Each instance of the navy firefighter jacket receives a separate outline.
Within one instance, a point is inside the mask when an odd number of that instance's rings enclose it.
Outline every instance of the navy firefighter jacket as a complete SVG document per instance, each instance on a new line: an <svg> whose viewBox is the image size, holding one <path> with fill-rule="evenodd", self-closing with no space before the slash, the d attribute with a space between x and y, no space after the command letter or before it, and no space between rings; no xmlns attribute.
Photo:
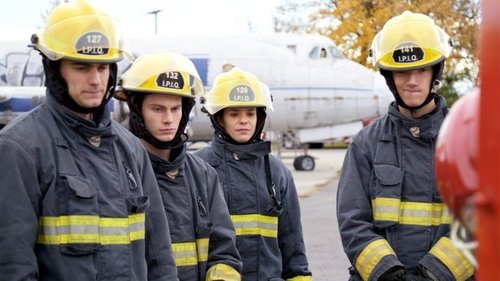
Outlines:
<svg viewBox="0 0 500 281"><path fill-rule="evenodd" d="M52 95L48 94L46 102L35 109L8 124L0 133L0 207L0 279L12 281L24 280L111 280L116 281L177 280L177 273L172 253L165 213L162 207L159 191L147 153L140 141L119 124L111 120L107 109L99 125L82 118L56 102Z"/></svg>
<svg viewBox="0 0 500 281"><path fill-rule="evenodd" d="M425 116L416 120L409 119L400 113L395 102L390 105L388 112L372 124L360 131L348 148L339 181L337 200L337 213L339 228L344 249L352 265L350 280L378 280L381 275L391 267L401 266L411 273L415 273L421 265L438 280L466 280L473 275L474 269L459 250L454 246L449 237L451 217L447 207L441 199L435 178L434 165L434 154L437 134L448 110L444 98L439 97L436 110Z"/></svg>
<svg viewBox="0 0 500 281"><path fill-rule="evenodd" d="M219 182L217 174L213 168L200 158L187 152L185 145L179 148L171 150L171 160L167 161L149 152L150 159L157 178L164 207L167 215L174 254L180 281L198 281L222 280L227 281L240 280L242 266L240 256L236 248L235 233Z"/></svg>
<svg viewBox="0 0 500 281"><path fill-rule="evenodd" d="M270 154L270 142L259 142L246 145L235 145L224 141L216 134L213 139L211 145L194 152L215 168L219 176L231 217L236 229L236 241L243 263L243 281L312 280L307 261L300 217L300 208L297 193L291 172L286 167L280 160ZM269 155L270 168L277 201L272 198L266 179L265 155Z"/></svg>

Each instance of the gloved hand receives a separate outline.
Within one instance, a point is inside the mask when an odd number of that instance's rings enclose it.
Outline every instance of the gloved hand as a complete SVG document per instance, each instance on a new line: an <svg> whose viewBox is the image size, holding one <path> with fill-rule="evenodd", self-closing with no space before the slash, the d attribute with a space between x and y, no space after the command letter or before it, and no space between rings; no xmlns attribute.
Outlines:
<svg viewBox="0 0 500 281"><path fill-rule="evenodd" d="M391 268L382 274L378 280L379 281L402 281L406 280L405 277L406 273L404 268L400 266L396 266Z"/></svg>
<svg viewBox="0 0 500 281"><path fill-rule="evenodd" d="M430 279L423 277L419 275L410 274L406 274L403 280L408 281L428 281L433 279Z"/></svg>
<svg viewBox="0 0 500 281"><path fill-rule="evenodd" d="M433 275L430 271L423 266L424 265L419 264L416 268L417 270L416 275L426 278L420 280L425 280L438 281L438 278Z"/></svg>

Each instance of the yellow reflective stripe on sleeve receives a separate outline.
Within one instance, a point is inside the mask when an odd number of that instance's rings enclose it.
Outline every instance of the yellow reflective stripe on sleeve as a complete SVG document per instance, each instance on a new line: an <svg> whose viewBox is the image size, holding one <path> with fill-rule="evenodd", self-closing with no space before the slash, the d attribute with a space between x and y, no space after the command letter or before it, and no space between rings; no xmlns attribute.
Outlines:
<svg viewBox="0 0 500 281"><path fill-rule="evenodd" d="M457 281L462 281L466 280L471 277L474 273L474 267L456 247L455 247L450 239L446 237L442 237L433 247L430 251L430 253L441 261L452 273Z"/></svg>
<svg viewBox="0 0 500 281"><path fill-rule="evenodd" d="M443 224L450 224L452 219L447 206L443 203L403 202L398 199L392 198L377 198L372 201L374 219L378 221L390 221L397 222L401 224L427 226L437 226Z"/></svg>
<svg viewBox="0 0 500 281"><path fill-rule="evenodd" d="M313 281L312 276L295 276L295 277L287 279L285 280L288 281Z"/></svg>
<svg viewBox="0 0 500 281"><path fill-rule="evenodd" d="M209 238L202 238L204 239L199 239L195 242L172 243L173 254L175 260L176 266L190 266L197 265L199 261L200 263L208 260Z"/></svg>
<svg viewBox="0 0 500 281"><path fill-rule="evenodd" d="M258 214L248 214L246 215L231 215L232 220L236 231L236 236L245 235L259 235L268 237L277 238L278 217L265 216Z"/></svg>
<svg viewBox="0 0 500 281"><path fill-rule="evenodd" d="M373 241L366 246L362 251L358 257L356 261L356 268L360 274L363 280L368 280L372 272L376 266L385 256L392 255L396 255L386 240L382 239L378 239Z"/></svg>
<svg viewBox="0 0 500 281"><path fill-rule="evenodd" d="M77 244L84 244L82 243L107 245L116 244L129 244L133 241L138 240L143 240L145 237L145 213L131 215L126 218L105 218L97 216L82 215L51 217L40 217L39 222L39 233L37 239L37 243L43 244L58 245L68 244L72 243Z"/></svg>
<svg viewBox="0 0 500 281"><path fill-rule="evenodd" d="M205 281L215 281L219 280L230 281L239 281L241 280L241 276L239 272L235 269L225 264L220 263L212 266L207 270Z"/></svg>

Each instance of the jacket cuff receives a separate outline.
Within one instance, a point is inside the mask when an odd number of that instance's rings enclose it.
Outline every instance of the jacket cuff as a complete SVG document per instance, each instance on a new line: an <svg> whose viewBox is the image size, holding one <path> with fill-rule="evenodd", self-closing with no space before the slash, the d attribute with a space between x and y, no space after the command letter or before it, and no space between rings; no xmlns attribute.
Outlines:
<svg viewBox="0 0 500 281"><path fill-rule="evenodd" d="M378 280L381 275L385 272L391 268L395 266L399 266L403 267L402 263L398 259L395 253L389 244L385 239L378 239L369 243L361 252L356 260L355 268L358 272L363 280Z"/></svg>
<svg viewBox="0 0 500 281"><path fill-rule="evenodd" d="M467 280L474 275L474 267L465 257L460 250L455 247L450 239L446 237L442 237L431 249L428 255L424 256L419 263L423 266L434 276L439 280L452 280L463 281Z"/></svg>

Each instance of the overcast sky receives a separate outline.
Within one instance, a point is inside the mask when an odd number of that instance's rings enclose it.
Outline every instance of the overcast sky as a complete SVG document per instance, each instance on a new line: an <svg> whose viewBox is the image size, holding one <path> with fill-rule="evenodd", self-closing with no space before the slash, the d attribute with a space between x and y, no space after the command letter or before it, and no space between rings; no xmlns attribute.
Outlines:
<svg viewBox="0 0 500 281"><path fill-rule="evenodd" d="M89 0L105 9L111 15L119 20L125 25L130 36L139 35L155 35L155 16L147 13L152 11L161 10L157 15L156 27L158 35L167 34L178 35L183 34L187 35L210 34L268 33L273 32L273 17L276 7L282 4L287 0ZM3 39L16 39L28 37L43 25L42 15L49 9L52 0L10 0L2 2L2 15L0 19L0 34ZM306 0L293 0L301 3Z"/></svg>

